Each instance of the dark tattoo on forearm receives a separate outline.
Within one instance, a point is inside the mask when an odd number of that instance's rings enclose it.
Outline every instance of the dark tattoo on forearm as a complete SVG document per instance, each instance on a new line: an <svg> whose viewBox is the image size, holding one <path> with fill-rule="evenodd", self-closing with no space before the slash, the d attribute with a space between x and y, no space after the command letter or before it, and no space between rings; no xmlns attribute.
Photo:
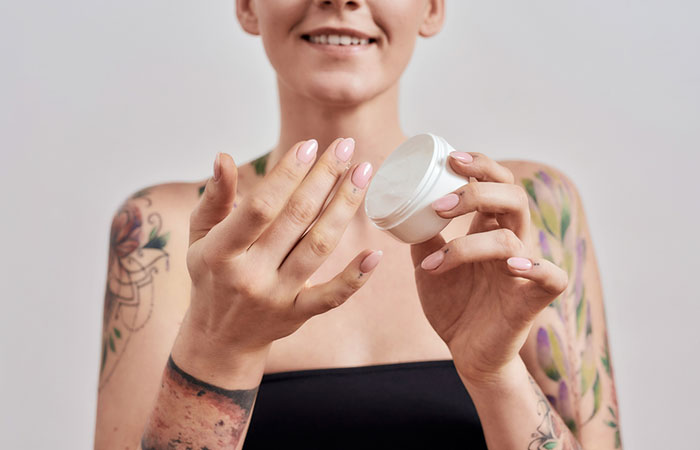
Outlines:
<svg viewBox="0 0 700 450"><path fill-rule="evenodd" d="M552 449L565 450L581 450L582 448L576 440L571 432L567 429L562 420L552 409L547 399L539 386L532 377L528 378L538 398L537 408L542 420L536 431L531 435L532 439L527 448L529 450L548 450Z"/></svg>
<svg viewBox="0 0 700 450"><path fill-rule="evenodd" d="M164 373L157 404L152 413L143 436L141 445L144 450L179 449L198 449L235 448L241 439L251 411L258 389L230 390L220 388L195 378L178 367L170 357Z"/></svg>
<svg viewBox="0 0 700 450"><path fill-rule="evenodd" d="M151 203L147 189L136 193L123 204L115 216L111 228L107 279L104 299L102 349L99 388L109 381L131 338L132 334L142 329L148 322L152 314L154 297L153 279L161 267L168 271L169 256L165 249L170 233L162 233L162 217L156 212L148 213L145 224L142 215L142 208L151 208ZM150 225L149 234L143 239L145 225Z"/></svg>

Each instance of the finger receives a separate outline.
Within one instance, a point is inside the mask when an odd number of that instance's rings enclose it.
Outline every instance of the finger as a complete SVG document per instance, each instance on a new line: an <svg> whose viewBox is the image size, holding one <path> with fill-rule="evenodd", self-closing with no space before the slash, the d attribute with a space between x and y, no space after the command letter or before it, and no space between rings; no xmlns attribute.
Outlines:
<svg viewBox="0 0 700 450"><path fill-rule="evenodd" d="M304 319L320 314L340 306L365 284L380 261L383 253L379 251L365 250L353 259L342 272L329 281L321 284L304 288L298 295L294 302L295 313Z"/></svg>
<svg viewBox="0 0 700 450"><path fill-rule="evenodd" d="M372 165L368 162L363 162L355 167L342 181L336 193L320 217L299 242L287 257L280 268L282 274L300 284L311 276L335 248L350 221L354 216L361 203L372 173Z"/></svg>
<svg viewBox="0 0 700 450"><path fill-rule="evenodd" d="M512 184L514 183L514 175L509 169L493 160L484 154L475 152L455 152L450 153L449 163L453 170L458 174L467 178L474 177L479 181L487 181Z"/></svg>
<svg viewBox="0 0 700 450"><path fill-rule="evenodd" d="M347 169L354 149L354 139L349 138L335 140L322 155L298 188L291 196L280 214L255 242L250 250L255 252L257 248L265 253L266 260L276 263L275 267L279 266L292 249L299 239L320 213L327 199L338 180Z"/></svg>
<svg viewBox="0 0 700 450"><path fill-rule="evenodd" d="M431 273L442 273L463 264L491 260L504 260L512 256L524 253L525 247L522 241L508 228L501 229L468 235L454 239L424 258L421 263L421 269Z"/></svg>
<svg viewBox="0 0 700 450"><path fill-rule="evenodd" d="M446 242L440 233L427 241L421 243L413 244L410 247L414 269L417 268L426 257L431 254L442 248Z"/></svg>
<svg viewBox="0 0 700 450"><path fill-rule="evenodd" d="M290 149L249 195L236 207L236 214L230 214L218 225L212 229L217 245L216 251L224 255L237 253L248 248L277 216L292 193L298 186L313 164L318 146L316 140L312 139L298 143Z"/></svg>
<svg viewBox="0 0 700 450"><path fill-rule="evenodd" d="M487 214L495 214L500 225L510 229L522 240L529 230L530 219L530 210L526 191L521 187L514 184L509 184L490 182L471 182L451 193L433 202L431 206L439 216L446 218L452 218L476 211Z"/></svg>
<svg viewBox="0 0 700 450"><path fill-rule="evenodd" d="M209 230L224 219L230 212L234 204L237 182L237 168L231 156L225 153L218 153L214 163L214 176L207 181L204 191L197 205L190 216L190 245L207 234Z"/></svg>
<svg viewBox="0 0 700 450"><path fill-rule="evenodd" d="M532 312L537 313L565 291L568 286L568 277L567 272L550 261L542 258L511 257L507 261L507 266L511 273L516 276L528 279L531 283L526 284L523 291L523 295L527 302Z"/></svg>

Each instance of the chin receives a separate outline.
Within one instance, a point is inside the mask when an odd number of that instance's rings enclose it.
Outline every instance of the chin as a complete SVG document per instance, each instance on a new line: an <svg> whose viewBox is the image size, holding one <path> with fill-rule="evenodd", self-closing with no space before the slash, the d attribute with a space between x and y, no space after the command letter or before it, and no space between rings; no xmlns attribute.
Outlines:
<svg viewBox="0 0 700 450"><path fill-rule="evenodd" d="M349 106L356 105L369 100L380 94L385 88L373 80L368 80L366 76L345 74L345 76L337 75L326 75L307 78L302 89L309 97L313 98L322 103Z"/></svg>

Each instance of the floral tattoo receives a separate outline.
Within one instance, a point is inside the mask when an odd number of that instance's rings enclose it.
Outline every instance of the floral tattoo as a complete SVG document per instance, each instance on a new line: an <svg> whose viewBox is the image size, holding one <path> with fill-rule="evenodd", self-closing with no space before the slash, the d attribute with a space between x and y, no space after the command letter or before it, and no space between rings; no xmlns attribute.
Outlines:
<svg viewBox="0 0 700 450"><path fill-rule="evenodd" d="M568 450L580 450L581 446L576 441L571 433L565 431L564 425L559 417L553 413L550 404L533 378L529 376L529 380L535 392L539 399L537 404L538 414L542 417L542 421L531 437L533 438L528 445L528 450L549 450L553 449Z"/></svg>
<svg viewBox="0 0 700 450"><path fill-rule="evenodd" d="M558 384L556 395L547 396L571 431L576 433L579 427L592 419L601 408L602 399L601 384L602 368L598 365L597 350L593 342L593 324L591 318L591 303L586 292L583 270L586 262L588 244L582 233L582 220L577 220L584 215L580 204L576 207L573 188L562 178L549 170L538 170L532 178L523 178L522 183L529 196L531 217L537 231L539 246L544 258L565 269L572 283L566 291L549 305L555 311L565 333L561 336L551 323L537 329L537 357L539 365L549 379ZM591 408L583 413L574 406L582 404L582 399L592 399L585 402ZM612 373L606 370L612 385ZM606 357L608 362L606 337Z"/></svg>
<svg viewBox="0 0 700 450"><path fill-rule="evenodd" d="M124 352L133 334L141 330L148 322L153 312L154 294L153 280L160 268L169 269L169 255L165 250L169 237L169 233L162 233L162 217L156 212L149 213L144 221L142 210L150 208L152 204L147 189L136 193L123 204L115 216L111 226L108 270L105 293L103 319L102 350L99 385L100 389L108 382ZM146 226L150 229L144 240Z"/></svg>

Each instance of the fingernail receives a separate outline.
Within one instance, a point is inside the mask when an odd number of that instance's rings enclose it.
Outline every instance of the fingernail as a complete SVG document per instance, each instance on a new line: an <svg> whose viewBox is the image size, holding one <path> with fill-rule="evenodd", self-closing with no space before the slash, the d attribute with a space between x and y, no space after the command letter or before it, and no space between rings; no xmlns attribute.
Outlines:
<svg viewBox="0 0 700 450"><path fill-rule="evenodd" d="M425 258L421 263L421 267L425 270L433 270L440 266L444 259L444 250L438 250Z"/></svg>
<svg viewBox="0 0 700 450"><path fill-rule="evenodd" d="M213 170L213 177L214 181L218 181L220 179L221 173L221 154L219 151L216 156L214 163Z"/></svg>
<svg viewBox="0 0 700 450"><path fill-rule="evenodd" d="M363 259L360 265L360 271L363 273L367 273L373 270L377 266L381 259L383 253L380 249L379 251L375 251L371 253Z"/></svg>
<svg viewBox="0 0 700 450"><path fill-rule="evenodd" d="M372 165L368 162L363 162L358 166L354 169L351 179L352 183L359 188L363 188L367 185L368 181L371 176L372 172Z"/></svg>
<svg viewBox="0 0 700 450"><path fill-rule="evenodd" d="M454 208L459 202L459 196L454 193L450 193L445 196L438 199L434 201L431 205L434 210L439 211L448 211Z"/></svg>
<svg viewBox="0 0 700 450"><path fill-rule="evenodd" d="M518 270L528 270L532 268L532 263L529 259L520 257L512 257L507 260L507 264L512 267Z"/></svg>
<svg viewBox="0 0 700 450"><path fill-rule="evenodd" d="M453 158L465 163L469 163L473 161L473 158L469 153L463 152L454 151L449 154Z"/></svg>
<svg viewBox="0 0 700 450"><path fill-rule="evenodd" d="M306 163L310 162L314 159L318 146L316 139L312 139L307 141L297 149L297 157L301 162Z"/></svg>
<svg viewBox="0 0 700 450"><path fill-rule="evenodd" d="M354 139L350 138L346 138L338 143L335 149L335 154L341 161L346 162L350 159L354 150L355 144Z"/></svg>

